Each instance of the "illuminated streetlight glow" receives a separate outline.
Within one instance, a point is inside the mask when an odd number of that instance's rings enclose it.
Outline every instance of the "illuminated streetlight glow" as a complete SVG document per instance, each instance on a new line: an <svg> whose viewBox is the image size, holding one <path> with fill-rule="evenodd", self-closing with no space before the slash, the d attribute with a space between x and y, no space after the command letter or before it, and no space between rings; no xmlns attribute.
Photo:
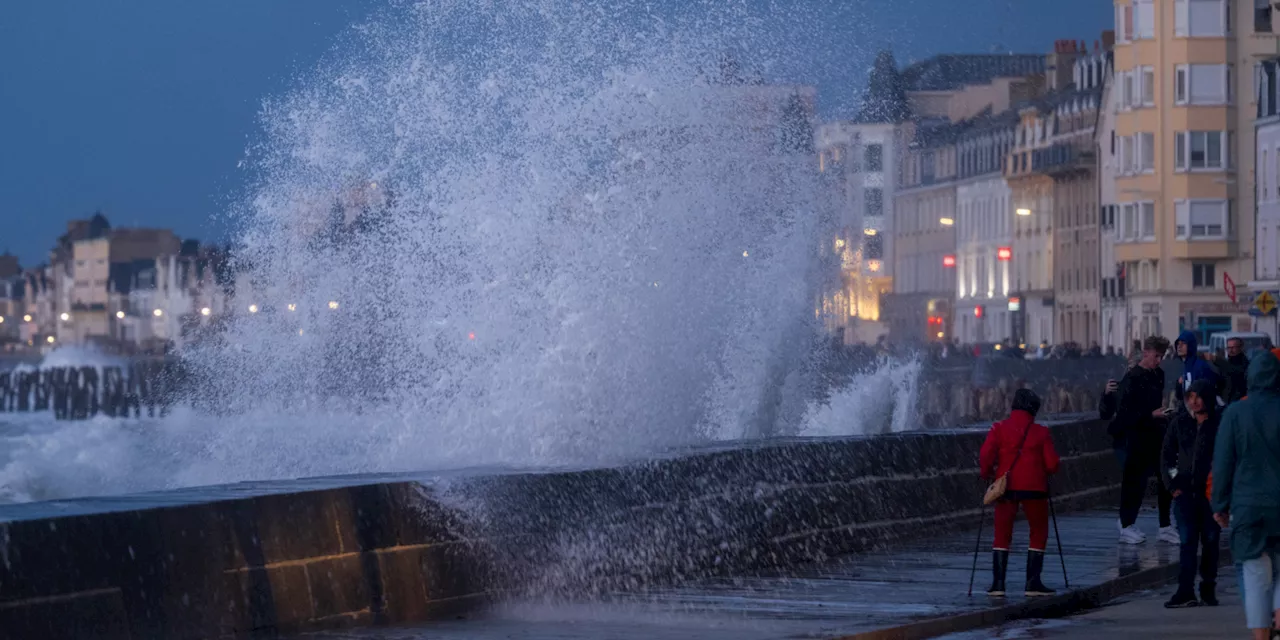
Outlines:
<svg viewBox="0 0 1280 640"><path fill-rule="evenodd" d="M46 338L47 342L51 344L55 342L56 340L57 339L53 336L51 335Z"/></svg>
<svg viewBox="0 0 1280 640"><path fill-rule="evenodd" d="M157 317L161 317L163 314L163 310L158 308L153 311L153 315Z"/></svg>
<svg viewBox="0 0 1280 640"><path fill-rule="evenodd" d="M840 249L844 247L845 246L845 242L842 238L837 238L835 241L835 245L836 249Z"/></svg>
<svg viewBox="0 0 1280 640"><path fill-rule="evenodd" d="M937 338L941 339L944 338L944 332L939 332L935 335L937 335Z"/></svg>
<svg viewBox="0 0 1280 640"><path fill-rule="evenodd" d="M745 250L744 250L742 254L742 255L744 258L749 257L749 252Z"/></svg>
<svg viewBox="0 0 1280 640"><path fill-rule="evenodd" d="M65 322L70 320L70 316L69 313L64 312L60 314L60 319Z"/></svg>
<svg viewBox="0 0 1280 640"><path fill-rule="evenodd" d="M1016 215L1021 216L1028 216L1032 215L1032 211L1027 208L1019 208L1015 210Z"/></svg>
<svg viewBox="0 0 1280 640"><path fill-rule="evenodd" d="M5 319L4 316L0 316L0 324L4 323Z"/></svg>
<svg viewBox="0 0 1280 640"><path fill-rule="evenodd" d="M289 303L287 306L287 310L291 312L292 312L296 311L297 305L294 303Z"/></svg>
<svg viewBox="0 0 1280 640"><path fill-rule="evenodd" d="M125 312L121 311L117 311L115 315L118 319L122 319L126 316Z"/></svg>
<svg viewBox="0 0 1280 640"><path fill-rule="evenodd" d="M872 229L868 228L869 229L864 229L864 235L869 236L874 236L878 233L876 229Z"/></svg>
<svg viewBox="0 0 1280 640"><path fill-rule="evenodd" d="M954 225L954 219L948 217L944 217L939 219L940 225L946 226L950 226Z"/></svg>
<svg viewBox="0 0 1280 640"><path fill-rule="evenodd" d="M329 301L328 304L329 309L333 310L337 310L340 307L339 302L335 301Z"/></svg>
<svg viewBox="0 0 1280 640"><path fill-rule="evenodd" d="M28 322L28 323L32 321L32 316L28 314L23 316L23 318L24 322Z"/></svg>
<svg viewBox="0 0 1280 640"><path fill-rule="evenodd" d="M259 307L255 304L252 304L248 306L248 310L251 314L255 314L259 311Z"/></svg>
<svg viewBox="0 0 1280 640"><path fill-rule="evenodd" d="M211 309L207 307L205 307L200 310L201 315L203 316L207 316L211 315Z"/></svg>

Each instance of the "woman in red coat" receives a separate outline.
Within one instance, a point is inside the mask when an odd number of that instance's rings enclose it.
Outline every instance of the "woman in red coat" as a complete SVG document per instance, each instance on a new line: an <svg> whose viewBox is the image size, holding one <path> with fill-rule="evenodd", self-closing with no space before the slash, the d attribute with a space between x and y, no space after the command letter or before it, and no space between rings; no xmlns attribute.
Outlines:
<svg viewBox="0 0 1280 640"><path fill-rule="evenodd" d="M1041 577L1048 534L1048 476L1058 471L1060 459L1053 445L1049 428L1033 423L1042 401L1029 389L1020 389L1015 393L1010 417L993 425L980 451L980 475L989 482L1008 473L1006 493L995 503L995 537L993 547L993 583L987 593L992 596L1005 596L1005 583L1014 519L1021 504L1030 527L1030 539L1027 565L1026 596L1051 596L1055 592L1042 584Z"/></svg>

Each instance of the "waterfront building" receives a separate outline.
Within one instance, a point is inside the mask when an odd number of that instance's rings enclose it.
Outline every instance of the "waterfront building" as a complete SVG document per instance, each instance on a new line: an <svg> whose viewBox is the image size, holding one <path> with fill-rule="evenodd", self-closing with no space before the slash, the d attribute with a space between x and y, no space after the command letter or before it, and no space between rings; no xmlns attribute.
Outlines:
<svg viewBox="0 0 1280 640"><path fill-rule="evenodd" d="M1122 266L1132 316L1129 340L1153 334L1172 336L1185 329L1196 331L1203 345L1213 332L1251 329L1254 325L1245 302L1233 302L1224 288L1225 281L1247 282L1254 273L1255 203L1253 184L1255 106L1248 103L1257 58L1277 54L1277 38L1272 30L1269 6L1258 12L1251 0L1116 0L1116 132L1120 159L1116 178L1117 234L1114 257Z"/></svg>

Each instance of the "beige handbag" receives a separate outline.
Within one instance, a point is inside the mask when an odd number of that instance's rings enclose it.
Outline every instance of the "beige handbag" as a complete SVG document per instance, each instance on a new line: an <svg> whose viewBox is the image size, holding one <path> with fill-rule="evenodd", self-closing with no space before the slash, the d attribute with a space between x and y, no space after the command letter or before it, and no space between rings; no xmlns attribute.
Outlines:
<svg viewBox="0 0 1280 640"><path fill-rule="evenodd" d="M1012 463L1008 471L993 481L984 494L983 505L989 505L998 500L1007 492L1008 482L1008 476L1016 466L1018 460L1020 456L1031 426L1033 426L1029 424L1026 429Z"/></svg>

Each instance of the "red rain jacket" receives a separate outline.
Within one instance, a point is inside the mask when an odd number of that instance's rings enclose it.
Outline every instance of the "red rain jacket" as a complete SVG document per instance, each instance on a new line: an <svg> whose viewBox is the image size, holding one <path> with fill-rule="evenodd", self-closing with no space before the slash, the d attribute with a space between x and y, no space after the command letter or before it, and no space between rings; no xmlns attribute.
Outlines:
<svg viewBox="0 0 1280 640"><path fill-rule="evenodd" d="M1008 419L995 423L989 432L980 452L980 476L988 481L1009 473L1007 491L1048 491L1047 477L1059 470L1060 459L1054 447L1049 429L1034 423L1034 418L1027 412L1014 410ZM1010 472L1024 433L1028 429L1026 439L1015 468Z"/></svg>

